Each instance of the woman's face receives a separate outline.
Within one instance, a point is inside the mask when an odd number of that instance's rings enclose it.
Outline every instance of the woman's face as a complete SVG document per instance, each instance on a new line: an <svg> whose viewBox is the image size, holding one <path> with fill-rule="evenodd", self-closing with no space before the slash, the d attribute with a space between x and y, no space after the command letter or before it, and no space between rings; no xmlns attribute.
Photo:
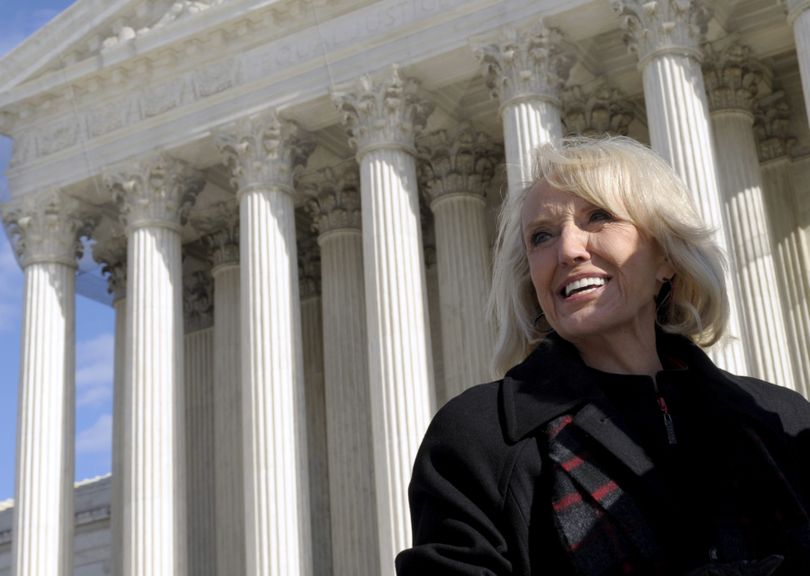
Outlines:
<svg viewBox="0 0 810 576"><path fill-rule="evenodd" d="M560 336L574 343L585 343L590 339L632 334L642 337L654 328L655 313L654 297L660 291L661 279L672 277L673 271L657 242L647 238L631 223L617 219L611 213L572 194L541 183L528 192L522 211L522 228L532 281L538 301L550 325Z"/></svg>

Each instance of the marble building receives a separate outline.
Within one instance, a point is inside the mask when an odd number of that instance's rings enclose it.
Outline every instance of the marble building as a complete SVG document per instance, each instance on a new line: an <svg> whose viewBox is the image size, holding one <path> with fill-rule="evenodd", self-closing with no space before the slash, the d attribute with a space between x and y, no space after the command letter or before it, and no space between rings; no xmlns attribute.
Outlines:
<svg viewBox="0 0 810 576"><path fill-rule="evenodd" d="M0 61L0 133L13 140L13 157L7 172L11 197L0 208L25 278L15 499L0 506L0 575L392 575L394 554L410 542L406 490L412 461L431 414L448 398L493 376L487 366L494 332L484 314L495 216L501 199L528 181L534 147L567 134L625 134L649 144L678 170L728 253L733 316L729 336L710 352L723 368L768 379L806 394L810 391L810 138L810 4L809 0L79 0ZM113 475L73 487L75 294L107 301L116 310ZM82 245L91 246L94 267L77 270Z"/></svg>

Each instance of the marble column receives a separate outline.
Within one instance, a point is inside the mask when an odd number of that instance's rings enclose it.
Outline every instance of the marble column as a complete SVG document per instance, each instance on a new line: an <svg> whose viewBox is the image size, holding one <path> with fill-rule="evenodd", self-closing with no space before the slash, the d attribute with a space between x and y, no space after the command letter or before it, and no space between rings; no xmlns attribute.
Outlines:
<svg viewBox="0 0 810 576"><path fill-rule="evenodd" d="M740 287L743 325L742 333L749 368L753 376L793 388L794 384L786 331L773 260L773 253L763 198L762 180L753 128L752 102L758 91L764 87L765 69L753 59L747 47L734 43L719 52L708 49L704 71L716 147L719 188L723 199L727 228L736 265L733 272Z"/></svg>
<svg viewBox="0 0 810 576"><path fill-rule="evenodd" d="M756 107L756 125L762 174L762 185L771 236L773 241L776 276L779 282L779 293L786 319L789 349L792 361L796 390L810 398L810 269L807 265L810 261L809 246L803 239L797 216L799 210L796 202L795 191L790 172L791 163L790 150L794 141L790 134L791 117L790 110L783 98Z"/></svg>
<svg viewBox="0 0 810 576"><path fill-rule="evenodd" d="M480 42L474 51L482 65L485 80L494 97L500 101L500 113L502 117L509 194L517 193L532 181L535 150L541 145L563 137L560 113L560 90L568 77L574 61L571 56L562 52L561 45L562 36L558 29L547 27L542 20L525 27L503 29L497 37L488 42Z"/></svg>
<svg viewBox="0 0 810 576"><path fill-rule="evenodd" d="M111 544L112 576L121 576L123 572L124 522L123 514L124 496L124 435L127 428L124 422L126 415L125 394L126 314L127 305L126 294L126 265L127 243L124 231L120 230L110 237L101 239L96 233L96 243L93 248L94 259L102 265L102 273L107 276L108 291L112 296L112 303L115 314L114 341L113 408L111 502L111 518L110 522Z"/></svg>
<svg viewBox="0 0 810 576"><path fill-rule="evenodd" d="M244 521L245 517L244 495L242 403L240 340L240 283L238 206L235 198L233 203L226 203L219 206L205 238L213 268L211 272L214 280L214 348L216 352L213 358L214 380L214 459L216 472L215 513L217 528L216 558L218 575L232 574L245 575Z"/></svg>
<svg viewBox="0 0 810 576"><path fill-rule="evenodd" d="M242 386L245 482L245 520L246 572L248 576L311 575L312 565L304 386L293 189L294 173L305 161L313 146L305 143L294 124L279 119L273 110L244 119L217 135L216 142L232 171L238 190L240 213L240 231Z"/></svg>
<svg viewBox="0 0 810 576"><path fill-rule="evenodd" d="M709 19L704 0L612 0L612 5L621 18L629 49L637 55L642 75L649 130L652 148L672 165L694 195L694 200L704 220L717 231L716 240L729 255L729 233L723 219L722 203L717 181L716 158L713 145L706 93L700 64L702 56L698 44ZM723 368L737 374L748 374L748 367L743 348L739 303L739 286L731 274L726 273L731 312L725 336L707 352Z"/></svg>
<svg viewBox="0 0 810 576"><path fill-rule="evenodd" d="M420 206L423 241L426 287L426 295L428 304L429 330L431 337L431 351L433 362L434 388L432 394L435 403L431 408L431 415L448 399L445 383L442 344L441 320L438 267L433 213L423 202ZM427 184L420 181L420 190L424 190Z"/></svg>
<svg viewBox="0 0 810 576"><path fill-rule="evenodd" d="M79 203L54 189L21 198L2 207L2 217L24 273L24 294L20 359L15 497L13 516L12 576L70 576L73 572L73 501L75 412L75 277L77 261L82 252L78 237L87 232L85 220L81 216Z"/></svg>
<svg viewBox="0 0 810 576"><path fill-rule="evenodd" d="M801 80L805 109L807 113L808 121L810 121L810 0L781 0L786 4L788 11L788 22L793 30Z"/></svg>
<svg viewBox="0 0 810 576"><path fill-rule="evenodd" d="M446 398L436 399L439 405L471 386L491 380L490 362L495 340L494 328L486 315L487 303L491 281L491 258L486 225L486 197L498 160L497 151L486 135L475 131L467 124L462 124L452 133L442 130L429 134L422 140L421 149L426 159L424 166L427 182L425 193L434 217L441 317L441 328Z"/></svg>
<svg viewBox="0 0 810 576"><path fill-rule="evenodd" d="M363 246L371 408L377 522L379 542L380 575L393 575L393 558L398 551L410 546L411 540L407 490L414 458L429 421L431 404L432 372L424 267L415 163L414 136L424 125L433 107L420 96L416 82L402 77L396 67L374 78L364 77L344 91L335 90L333 99L341 112L360 164Z"/></svg>
<svg viewBox="0 0 810 576"><path fill-rule="evenodd" d="M603 81L586 91L581 85L574 85L567 88L562 92L563 121L566 134L570 136L580 135L594 137L600 137L608 134L628 136L630 123L635 119L635 111L626 96L618 89Z"/></svg>
<svg viewBox="0 0 810 576"><path fill-rule="evenodd" d="M188 563L188 573L197 576L216 576L217 563L216 552L219 537L216 522L216 478L218 471L215 467L214 386L213 280L208 270L198 270L183 279L183 301L185 330L184 345L184 389L186 449Z"/></svg>
<svg viewBox="0 0 810 576"><path fill-rule="evenodd" d="M317 232L320 250L323 320L323 340L327 434L329 462L329 484L334 576L375 576L379 573L377 518L375 514L375 498L370 394L368 372L368 349L363 268L363 240L361 231L360 188L357 165L352 160L351 165L323 170L308 206Z"/></svg>
<svg viewBox="0 0 810 576"><path fill-rule="evenodd" d="M164 154L156 154L110 168L105 175L105 181L119 204L128 239L127 270L127 325L125 375L124 491L124 575L185 576L187 569L187 553L185 451L184 361L182 309L181 226L205 181L189 166Z"/></svg>
<svg viewBox="0 0 810 576"><path fill-rule="evenodd" d="M313 552L312 550L313 571L315 575L333 574L332 563L333 558L330 501L329 448L327 444L327 421L325 389L324 345L321 295L320 255L315 237L309 230L299 230L297 242L299 249L299 280L301 303L302 336L304 367L304 382L306 401L308 454Z"/></svg>

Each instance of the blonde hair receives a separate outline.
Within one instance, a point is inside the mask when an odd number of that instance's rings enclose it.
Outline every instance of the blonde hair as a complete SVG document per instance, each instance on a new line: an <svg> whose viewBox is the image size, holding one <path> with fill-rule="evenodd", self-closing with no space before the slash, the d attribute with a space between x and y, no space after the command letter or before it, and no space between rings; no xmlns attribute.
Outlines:
<svg viewBox="0 0 810 576"><path fill-rule="evenodd" d="M709 346L721 337L725 329L729 313L724 273L725 261L722 251L714 240L714 230L707 226L697 212L688 189L670 166L644 145L625 137L588 138L576 137L562 140L559 144L543 146L537 150L532 184L515 194L508 195L501 209L493 266L493 279L488 308L498 327L493 364L495 374L500 375L524 358L547 334L535 326L534 320L541 312L531 280L522 234L521 213L527 193L541 183L569 192L632 223L644 234L658 242L675 270L670 295L658 305L657 323L665 331L686 336L701 346Z"/></svg>

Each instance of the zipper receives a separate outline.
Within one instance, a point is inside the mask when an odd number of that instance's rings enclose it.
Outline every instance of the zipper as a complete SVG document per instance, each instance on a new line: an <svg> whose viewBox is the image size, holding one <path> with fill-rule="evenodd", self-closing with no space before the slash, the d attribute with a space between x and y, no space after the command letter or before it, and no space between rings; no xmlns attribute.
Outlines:
<svg viewBox="0 0 810 576"><path fill-rule="evenodd" d="M677 438L675 432L674 425L667 405L665 399L658 388L657 379L654 378L654 387L657 398L657 402L663 416L664 425L666 432L668 444L671 446L677 445Z"/></svg>

